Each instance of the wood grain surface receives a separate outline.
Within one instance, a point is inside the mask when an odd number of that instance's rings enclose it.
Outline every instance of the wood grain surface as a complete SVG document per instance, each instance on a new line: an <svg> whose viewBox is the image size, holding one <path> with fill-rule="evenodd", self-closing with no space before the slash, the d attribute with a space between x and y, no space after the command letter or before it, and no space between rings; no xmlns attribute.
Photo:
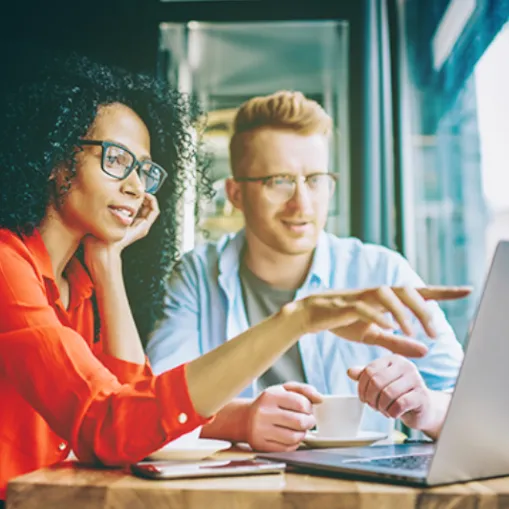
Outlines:
<svg viewBox="0 0 509 509"><path fill-rule="evenodd" d="M484 509L509 508L509 478L502 478L479 482L424 489L413 488L377 483L369 483L291 473L270 475L162 481L145 480L134 477L125 469L94 469L81 466L73 461L67 461L56 466L28 474L11 481L8 487L7 509L147 509L341 509L433 509L438 508L457 509ZM222 459L252 457L250 453L226 451L215 456Z"/></svg>

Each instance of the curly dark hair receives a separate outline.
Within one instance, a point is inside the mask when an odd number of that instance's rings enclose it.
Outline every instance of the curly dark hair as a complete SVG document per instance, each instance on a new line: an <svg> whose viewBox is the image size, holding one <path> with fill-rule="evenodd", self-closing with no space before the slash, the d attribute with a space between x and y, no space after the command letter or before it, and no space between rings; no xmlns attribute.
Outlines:
<svg viewBox="0 0 509 509"><path fill-rule="evenodd" d="M41 223L54 190L47 182L52 171L69 171L69 164L76 150L76 140L85 135L95 118L99 106L114 103L122 103L130 107L143 119L150 133L152 157L167 170L169 176L157 195L161 213L147 236L125 249L123 256L124 277L128 296L140 336L144 342L157 320L162 316L166 276L179 255L180 233L178 208L184 190L190 185L197 185L198 194L211 196L212 191L207 175L208 158L192 133L201 112L193 100L152 77L134 74L94 62L81 55L43 54L21 79L12 78L11 90L6 90L0 100L0 164L2 179L0 190L0 228L6 228L21 234L29 234ZM65 200L65 193L72 184L72 172L67 186L59 191Z"/></svg>

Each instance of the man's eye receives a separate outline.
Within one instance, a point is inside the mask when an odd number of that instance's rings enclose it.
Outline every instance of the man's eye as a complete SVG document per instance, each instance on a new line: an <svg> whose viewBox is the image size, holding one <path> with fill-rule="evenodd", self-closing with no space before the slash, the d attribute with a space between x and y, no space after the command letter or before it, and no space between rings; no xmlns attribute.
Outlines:
<svg viewBox="0 0 509 509"><path fill-rule="evenodd" d="M290 179L283 177L279 177L272 179L272 185L277 186L285 186L292 183L291 182Z"/></svg>
<svg viewBox="0 0 509 509"><path fill-rule="evenodd" d="M308 177L307 181L310 186L317 186L321 181L323 176L321 175L315 175Z"/></svg>

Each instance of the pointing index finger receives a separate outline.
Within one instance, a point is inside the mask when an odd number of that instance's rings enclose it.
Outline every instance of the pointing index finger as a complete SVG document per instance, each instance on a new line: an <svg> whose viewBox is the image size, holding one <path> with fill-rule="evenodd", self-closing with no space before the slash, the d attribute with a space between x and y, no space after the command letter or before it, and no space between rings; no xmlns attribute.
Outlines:
<svg viewBox="0 0 509 509"><path fill-rule="evenodd" d="M470 286L440 286L434 285L414 289L426 300L453 300L466 297L471 293L473 288ZM405 288L401 287L392 288L399 297L401 293L405 292Z"/></svg>

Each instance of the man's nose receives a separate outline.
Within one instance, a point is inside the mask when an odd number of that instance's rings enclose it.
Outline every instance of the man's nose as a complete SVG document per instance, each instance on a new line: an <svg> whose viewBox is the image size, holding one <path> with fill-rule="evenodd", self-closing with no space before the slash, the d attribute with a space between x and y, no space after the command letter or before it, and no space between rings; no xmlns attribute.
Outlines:
<svg viewBox="0 0 509 509"><path fill-rule="evenodd" d="M303 212L309 212L313 210L313 198L312 193L307 184L303 179L298 179L296 181L294 194L287 203L287 206L295 210L299 210Z"/></svg>

